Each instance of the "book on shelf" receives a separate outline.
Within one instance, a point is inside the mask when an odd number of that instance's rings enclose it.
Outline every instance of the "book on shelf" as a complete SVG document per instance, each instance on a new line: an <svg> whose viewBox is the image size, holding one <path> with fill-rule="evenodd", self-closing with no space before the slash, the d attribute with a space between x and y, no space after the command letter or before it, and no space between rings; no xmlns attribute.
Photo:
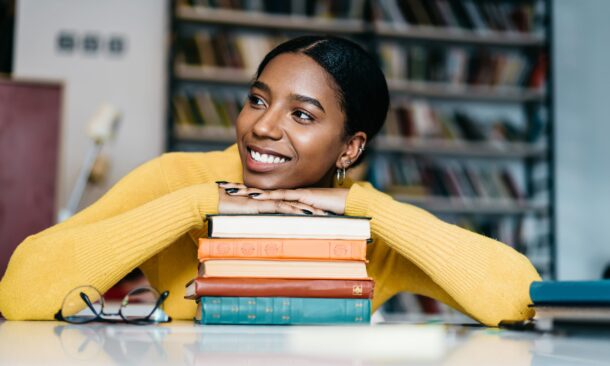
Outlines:
<svg viewBox="0 0 610 366"><path fill-rule="evenodd" d="M279 259L347 260L366 260L366 240L307 239L261 238L199 238L198 257L200 261L211 259L263 259L270 260Z"/></svg>
<svg viewBox="0 0 610 366"><path fill-rule="evenodd" d="M534 7L533 2L504 2L461 0L380 0L372 2L373 6L372 10L373 20L378 26L385 25L397 29L406 29L410 26L420 26L455 29L464 29L484 33L491 31L513 33L517 32L526 33L536 32L534 18L540 9Z"/></svg>
<svg viewBox="0 0 610 366"><path fill-rule="evenodd" d="M356 280L338 280L316 279L250 278L211 278L197 277L186 284L185 298L196 300L201 297L276 297L303 297L326 298L358 298L369 299L373 297L374 282L368 279Z"/></svg>
<svg viewBox="0 0 610 366"><path fill-rule="evenodd" d="M327 324L350 323L370 323L371 301L367 299L302 298L280 297L202 297L199 301L195 319L199 324Z"/></svg>
<svg viewBox="0 0 610 366"><path fill-rule="evenodd" d="M286 214L226 214L224 215L207 215L208 225L208 238L280 238L303 239L334 239L357 240L370 240L370 217L344 216L292 215Z"/></svg>
<svg viewBox="0 0 610 366"><path fill-rule="evenodd" d="M191 7L201 12L210 11L228 11L234 14L244 17L254 16L262 14L267 14L275 16L283 16L302 17L339 20L343 19L362 20L364 16L365 6L365 0L335 0L331 1L321 0L273 0L251 1L216 1L194 0L180 0L177 6L187 7Z"/></svg>
<svg viewBox="0 0 610 366"><path fill-rule="evenodd" d="M421 140L451 141L464 146L464 142L480 142L471 146L486 146L490 148L494 147L500 151L510 146L519 147L535 146L540 147L544 146L542 139L544 128L543 116L538 111L531 111L527 117L529 124L519 119L500 116L492 118L476 116L462 109L451 109L439 107L422 100L400 100L396 99L391 105L380 135L394 138L401 137L412 141ZM514 145L503 145L505 143Z"/></svg>
<svg viewBox="0 0 610 366"><path fill-rule="evenodd" d="M273 47L281 42L283 38L252 32L200 31L191 36L181 35L177 41L177 47L176 64L184 64L206 68L219 68L242 69L249 73L254 73L260 62Z"/></svg>
<svg viewBox="0 0 610 366"><path fill-rule="evenodd" d="M459 163L455 161L446 162L423 159L416 159L406 156L395 158L380 155L374 157L368 173L369 179L374 186L389 193L403 193L410 188L417 192L417 196L448 197L475 199L488 199L512 202L522 202L525 198L524 190L508 167L478 167L473 164ZM405 187L402 191L396 187Z"/></svg>
<svg viewBox="0 0 610 366"><path fill-rule="evenodd" d="M449 87L476 86L487 86L500 88L519 88L541 90L544 86L546 79L547 60L543 52L539 51L534 58L523 52L516 50L507 50L480 48L425 46L417 44L407 46L393 41L383 41L380 46L381 67L389 81L396 80L407 80L413 82L444 83Z"/></svg>
<svg viewBox="0 0 610 366"><path fill-rule="evenodd" d="M219 91L199 90L195 92L186 92L175 93L172 97L172 102L174 121L174 128L177 135L181 138L207 138L212 140L216 138L221 138L225 140L229 140L234 139L234 122L243 106L244 96L240 93L228 91Z"/></svg>
<svg viewBox="0 0 610 366"><path fill-rule="evenodd" d="M281 278L290 279L294 278L305 279L368 279L365 261L324 261L302 260L244 260L222 259L211 259L200 262L198 273L199 277L229 277L272 278Z"/></svg>

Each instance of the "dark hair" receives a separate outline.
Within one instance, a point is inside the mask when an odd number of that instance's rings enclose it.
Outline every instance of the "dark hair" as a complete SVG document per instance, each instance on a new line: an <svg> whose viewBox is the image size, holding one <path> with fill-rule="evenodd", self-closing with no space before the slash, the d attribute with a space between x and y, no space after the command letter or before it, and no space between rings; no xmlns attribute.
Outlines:
<svg viewBox="0 0 610 366"><path fill-rule="evenodd" d="M330 36L317 36L310 35L295 38L280 44L267 54L258 67L255 78L258 79L266 66L275 57L284 53L300 53L308 56L321 66L333 79L340 105L346 116L345 127L345 137L349 137L359 131L365 132L369 142L379 132L385 120L389 104L389 95L386 80L383 73L372 56L355 42L342 38Z"/></svg>

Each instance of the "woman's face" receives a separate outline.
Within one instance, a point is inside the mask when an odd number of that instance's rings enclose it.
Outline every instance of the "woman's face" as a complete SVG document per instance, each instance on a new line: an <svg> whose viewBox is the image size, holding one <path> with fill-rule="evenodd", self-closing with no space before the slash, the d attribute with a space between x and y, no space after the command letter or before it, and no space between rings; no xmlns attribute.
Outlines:
<svg viewBox="0 0 610 366"><path fill-rule="evenodd" d="M285 53L275 57L269 62L260 76L253 84L249 92L249 97L236 122L237 140L243 168L243 179L246 186L264 189L291 188L318 186L327 186L331 184L337 161L346 146L343 136L345 116L339 104L339 100L333 86L333 81L323 68L310 58L301 54Z"/></svg>

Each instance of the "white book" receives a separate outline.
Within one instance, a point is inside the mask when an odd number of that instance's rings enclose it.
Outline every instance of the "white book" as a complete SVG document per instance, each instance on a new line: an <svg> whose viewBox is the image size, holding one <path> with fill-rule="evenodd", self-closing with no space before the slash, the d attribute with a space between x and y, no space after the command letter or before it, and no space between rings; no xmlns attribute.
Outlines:
<svg viewBox="0 0 610 366"><path fill-rule="evenodd" d="M228 214L226 215L208 215L208 237L213 238L293 238L316 239L341 239L368 240L370 236L370 218L362 217L305 215L261 214Z"/></svg>

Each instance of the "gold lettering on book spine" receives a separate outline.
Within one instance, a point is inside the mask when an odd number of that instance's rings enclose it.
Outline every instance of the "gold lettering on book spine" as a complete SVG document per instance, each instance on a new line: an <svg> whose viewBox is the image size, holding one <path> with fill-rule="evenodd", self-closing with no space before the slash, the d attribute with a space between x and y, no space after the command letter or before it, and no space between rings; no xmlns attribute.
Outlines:
<svg viewBox="0 0 610 366"><path fill-rule="evenodd" d="M344 244L332 244L333 248L332 250L334 257L338 258L342 258L347 257L350 255L349 246Z"/></svg>
<svg viewBox="0 0 610 366"><path fill-rule="evenodd" d="M363 289L362 285L353 285L352 290L352 294L356 296L357 294L358 296L363 294Z"/></svg>

